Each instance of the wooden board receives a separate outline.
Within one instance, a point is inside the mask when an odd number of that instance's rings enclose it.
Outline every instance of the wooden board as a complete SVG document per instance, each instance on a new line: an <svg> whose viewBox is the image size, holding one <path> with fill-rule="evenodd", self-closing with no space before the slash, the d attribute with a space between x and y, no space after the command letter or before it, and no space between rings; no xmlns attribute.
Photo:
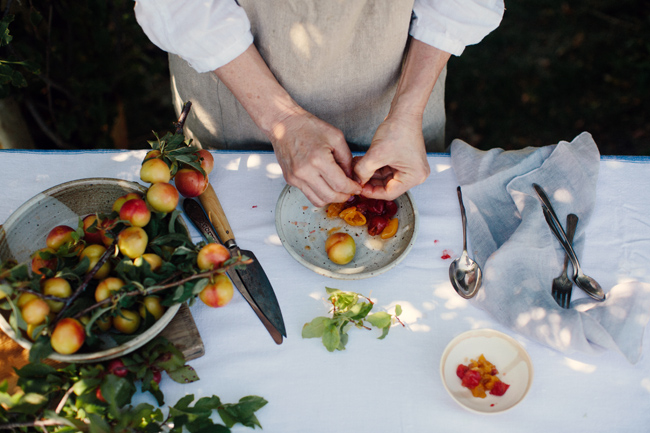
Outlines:
<svg viewBox="0 0 650 433"><path fill-rule="evenodd" d="M186 303L182 305L175 317L159 335L163 336L176 346L182 352L185 357L186 361L198 358L205 354L204 345L195 322L192 316L189 308Z"/></svg>

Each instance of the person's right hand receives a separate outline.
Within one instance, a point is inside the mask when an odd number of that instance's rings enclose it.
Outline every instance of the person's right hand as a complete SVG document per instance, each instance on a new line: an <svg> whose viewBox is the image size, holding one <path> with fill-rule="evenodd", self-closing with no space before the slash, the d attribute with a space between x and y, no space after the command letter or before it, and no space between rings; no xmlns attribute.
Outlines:
<svg viewBox="0 0 650 433"><path fill-rule="evenodd" d="M330 203L344 202L352 195L360 193L362 189L360 184L352 180L352 156L342 131L316 117L303 109L286 117L275 125L270 136L275 153L287 183L300 189L315 206L323 206Z"/></svg>

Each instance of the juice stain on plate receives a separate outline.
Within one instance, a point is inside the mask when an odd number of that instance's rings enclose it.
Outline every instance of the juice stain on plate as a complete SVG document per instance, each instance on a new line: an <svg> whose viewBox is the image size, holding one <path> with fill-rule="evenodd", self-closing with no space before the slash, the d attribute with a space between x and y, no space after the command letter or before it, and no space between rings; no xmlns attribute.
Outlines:
<svg viewBox="0 0 650 433"><path fill-rule="evenodd" d="M441 259L446 260L451 258L453 254L453 252L445 249L444 251L443 249L443 255L442 253Z"/></svg>

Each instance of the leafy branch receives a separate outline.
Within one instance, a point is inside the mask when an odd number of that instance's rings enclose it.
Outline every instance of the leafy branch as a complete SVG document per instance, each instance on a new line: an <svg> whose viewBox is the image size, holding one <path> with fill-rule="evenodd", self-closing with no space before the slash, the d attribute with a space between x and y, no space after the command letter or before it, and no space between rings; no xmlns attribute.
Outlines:
<svg viewBox="0 0 650 433"><path fill-rule="evenodd" d="M385 339L394 321L404 326L398 316L402 313L401 305L395 305L395 316L383 311L370 314L373 308L374 304L369 298L354 292L347 292L332 288L325 288L329 296L328 300L332 305L332 317L317 317L302 327L302 338L322 338L323 344L330 353L336 350L344 350L348 340L348 330L353 326L360 329L370 330L374 327L383 330L379 339Z"/></svg>
<svg viewBox="0 0 650 433"><path fill-rule="evenodd" d="M132 396L138 391L135 384L139 382L142 392L150 392L156 399L159 407L164 405L164 396L157 384L163 379L159 372L165 371L168 377L178 383L190 383L200 380L193 369L185 363L184 355L172 344L162 337L158 337L132 354L103 363L78 365L72 364L59 368L40 363L29 364L16 371L18 377L17 390L10 394L7 380L0 382L0 431L83 432L93 433L160 432L171 425L168 431L180 433L184 428L191 432L230 432L230 428L238 423L251 428L262 427L254 413L267 404L266 400L257 396L247 396L234 403L223 403L218 396L204 397L194 402L194 395L188 394L171 407L165 417L160 409L148 404L131 405ZM216 423L211 419L216 410L224 424Z"/></svg>

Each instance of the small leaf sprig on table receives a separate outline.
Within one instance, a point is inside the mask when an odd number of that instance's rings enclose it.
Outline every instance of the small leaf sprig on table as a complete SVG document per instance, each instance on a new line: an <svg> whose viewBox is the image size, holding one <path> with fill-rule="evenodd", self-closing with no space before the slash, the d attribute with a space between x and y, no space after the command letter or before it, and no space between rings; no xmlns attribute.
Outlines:
<svg viewBox="0 0 650 433"><path fill-rule="evenodd" d="M357 328L370 330L374 327L382 330L382 334L377 339L384 339L395 321L405 326L399 318L402 311L400 304L395 306L395 316L383 311L370 314L375 304L369 298L358 293L325 287L329 296L328 300L332 305L332 317L317 317L302 327L302 338L322 338L323 344L329 352L344 350L348 340L348 331L353 325Z"/></svg>

